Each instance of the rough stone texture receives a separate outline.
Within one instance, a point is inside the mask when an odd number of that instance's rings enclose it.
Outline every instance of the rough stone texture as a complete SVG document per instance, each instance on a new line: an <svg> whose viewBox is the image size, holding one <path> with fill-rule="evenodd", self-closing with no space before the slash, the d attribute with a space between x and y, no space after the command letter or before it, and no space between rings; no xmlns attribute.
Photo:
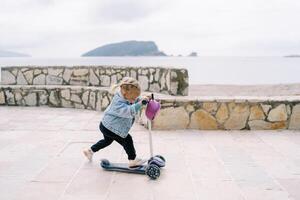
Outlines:
<svg viewBox="0 0 300 200"><path fill-rule="evenodd" d="M183 107L180 107L176 108L169 108L161 109L159 113L153 122L153 128L158 129L183 129L187 128L189 123L189 116L187 112L185 111Z"/></svg>
<svg viewBox="0 0 300 200"><path fill-rule="evenodd" d="M298 104L294 106L292 110L291 118L290 120L289 129L298 129L299 131L300 127L300 104Z"/></svg>
<svg viewBox="0 0 300 200"><path fill-rule="evenodd" d="M88 69L82 68L80 69L75 69L73 73L75 77L76 76L84 76L88 74Z"/></svg>
<svg viewBox="0 0 300 200"><path fill-rule="evenodd" d="M286 127L286 122L272 122L274 123L263 121L265 120L252 120L254 121L249 121L249 126L251 130L268 130L272 129L270 130L281 129L285 129Z"/></svg>
<svg viewBox="0 0 300 200"><path fill-rule="evenodd" d="M62 85L63 81L63 80L62 78L51 75L47 75L46 78L46 85Z"/></svg>
<svg viewBox="0 0 300 200"><path fill-rule="evenodd" d="M22 72L20 70L17 76L17 84L20 85L27 85L27 82Z"/></svg>
<svg viewBox="0 0 300 200"><path fill-rule="evenodd" d="M64 90L62 90L61 93L62 98L65 98L66 100L70 100L70 90L68 89Z"/></svg>
<svg viewBox="0 0 300 200"><path fill-rule="evenodd" d="M3 91L0 91L0 104L5 104L6 103L4 93Z"/></svg>
<svg viewBox="0 0 300 200"><path fill-rule="evenodd" d="M145 76L140 76L139 75L138 80L141 86L142 91L147 90L148 90L149 85L148 78Z"/></svg>
<svg viewBox="0 0 300 200"><path fill-rule="evenodd" d="M56 91L50 91L49 101L51 105L52 104L54 106L58 106L60 102Z"/></svg>
<svg viewBox="0 0 300 200"><path fill-rule="evenodd" d="M90 73L89 80L90 85L96 86L99 85L100 82L93 69L90 69Z"/></svg>
<svg viewBox="0 0 300 200"><path fill-rule="evenodd" d="M48 75L57 76L61 75L63 71L63 69L61 68L56 68L58 67L54 68L50 67L48 69Z"/></svg>
<svg viewBox="0 0 300 200"><path fill-rule="evenodd" d="M222 99L213 98L213 100L203 99L195 99L194 97L190 99L178 97L174 98L169 96L157 95L156 98L161 101L162 108L154 122L153 129L184 129L188 128L203 129L282 129L300 129L299 125L300 123L299 111L300 99L295 98L284 101L280 98L279 100L272 99L268 100L264 99L253 102L252 100ZM109 104L112 97L107 88L79 86L32 86L4 85L0 87L0 101L2 105L24 106L28 105L33 106L38 106L43 105L47 106L75 108L98 110L105 110ZM276 118L275 114L281 115L280 106L286 109L287 120L271 122L264 118L264 114L261 108L261 104L272 105L273 109L268 113ZM213 103L217 104L219 107L215 114L215 106L205 103ZM203 108L212 111L210 113ZM291 112L288 110L290 106Z"/></svg>
<svg viewBox="0 0 300 200"><path fill-rule="evenodd" d="M89 97L89 107L90 105L92 109L95 109L96 107L96 95L94 91L91 91Z"/></svg>
<svg viewBox="0 0 300 200"><path fill-rule="evenodd" d="M104 108L108 107L108 106L110 102L108 97L106 95L102 100L102 108Z"/></svg>
<svg viewBox="0 0 300 200"><path fill-rule="evenodd" d="M191 117L190 128L193 129L210 130L214 130L218 129L218 125L215 118L210 114L204 110L200 109L193 113Z"/></svg>
<svg viewBox="0 0 300 200"><path fill-rule="evenodd" d="M181 69L154 67L140 67L132 68L134 67L98 66L62 67L57 66L53 67L49 66L47 67L5 67L1 69L3 77L4 84L16 84L18 79L18 85L68 85L73 85L109 87L110 85L118 82L125 76L131 76L140 80L142 89L151 92L158 92L175 95L188 95L188 75L187 70Z"/></svg>
<svg viewBox="0 0 300 200"><path fill-rule="evenodd" d="M70 79L72 74L72 70L67 68L64 69L63 78L65 82L69 82Z"/></svg>
<svg viewBox="0 0 300 200"><path fill-rule="evenodd" d="M271 105L263 104L261 104L261 106L266 116L268 116L268 114L270 110L272 107Z"/></svg>
<svg viewBox="0 0 300 200"><path fill-rule="evenodd" d="M149 90L153 92L159 93L160 91L160 87L158 83L154 83L156 84L151 84Z"/></svg>
<svg viewBox="0 0 300 200"><path fill-rule="evenodd" d="M16 80L14 75L8 71L3 71L2 69L1 74L1 84L9 85L12 84L16 84Z"/></svg>
<svg viewBox="0 0 300 200"><path fill-rule="evenodd" d="M270 111L268 116L268 120L272 122L281 121L286 121L287 119L287 115L286 106L283 104L281 104L275 108L271 110Z"/></svg>
<svg viewBox="0 0 300 200"><path fill-rule="evenodd" d="M41 74L39 75L33 79L33 84L36 85L45 85L46 83L46 76L43 74Z"/></svg>
<svg viewBox="0 0 300 200"><path fill-rule="evenodd" d="M10 90L5 90L6 101L8 105L15 105L15 100L14 93Z"/></svg>
<svg viewBox="0 0 300 200"><path fill-rule="evenodd" d="M24 72L25 77L28 83L28 84L32 84L33 82L33 70L29 70L29 71Z"/></svg>
<svg viewBox="0 0 300 200"><path fill-rule="evenodd" d="M71 100L77 103L81 103L82 102L80 97L79 96L75 94L71 94Z"/></svg>
<svg viewBox="0 0 300 200"><path fill-rule="evenodd" d="M225 119L228 119L229 115L229 112L227 107L225 103L222 103L219 108L216 114L216 118L218 122L222 124L223 123L227 120Z"/></svg>
<svg viewBox="0 0 300 200"><path fill-rule="evenodd" d="M82 96L82 100L85 106L89 105L88 104L89 92L90 91L85 91Z"/></svg>
<svg viewBox="0 0 300 200"><path fill-rule="evenodd" d="M203 109L210 113L215 113L217 111L218 105L217 103L213 102L204 102L203 105Z"/></svg>
<svg viewBox="0 0 300 200"><path fill-rule="evenodd" d="M61 99L61 106L65 108L73 108L73 106L72 102L64 99Z"/></svg>
<svg viewBox="0 0 300 200"><path fill-rule="evenodd" d="M110 77L106 75L101 75L100 77L100 81L102 86L106 87L110 86Z"/></svg>
<svg viewBox="0 0 300 200"><path fill-rule="evenodd" d="M261 106L255 105L253 106L251 106L250 111L250 115L249 120L264 120L265 118L265 117L264 113L260 107Z"/></svg>
<svg viewBox="0 0 300 200"><path fill-rule="evenodd" d="M249 106L245 104L238 104L233 108L232 109L229 119L226 121L224 125L225 129L230 130L239 130L245 128L247 120L249 116Z"/></svg>
<svg viewBox="0 0 300 200"><path fill-rule="evenodd" d="M32 93L28 94L28 95L24 97L24 99L26 103L26 105L31 106L36 106L37 104L37 97L36 93Z"/></svg>

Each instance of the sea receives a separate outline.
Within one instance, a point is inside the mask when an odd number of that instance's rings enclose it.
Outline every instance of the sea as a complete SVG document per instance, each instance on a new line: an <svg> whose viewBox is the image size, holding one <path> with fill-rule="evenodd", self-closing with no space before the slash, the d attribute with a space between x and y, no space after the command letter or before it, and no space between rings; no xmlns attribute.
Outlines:
<svg viewBox="0 0 300 200"><path fill-rule="evenodd" d="M34 57L4 58L0 58L0 67L9 66L72 66L95 65L108 65L129 66L140 67L155 66L164 67L187 68L189 75L189 84L218 84L241 85L274 84L279 84L300 83L300 58L276 57L205 57L199 56L201 57L85 57L63 58L40 58Z"/></svg>

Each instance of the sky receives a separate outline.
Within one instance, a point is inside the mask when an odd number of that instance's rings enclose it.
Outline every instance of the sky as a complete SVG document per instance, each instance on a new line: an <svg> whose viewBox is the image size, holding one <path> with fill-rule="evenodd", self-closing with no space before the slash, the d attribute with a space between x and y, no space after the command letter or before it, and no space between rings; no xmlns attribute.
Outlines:
<svg viewBox="0 0 300 200"><path fill-rule="evenodd" d="M279 56L291 54L300 54L300 28L299 24L300 14L300 0L294 0L168 0L30 0L0 0L0 50L12 51L29 54L34 57L77 57L86 52L95 48L106 44L130 40L155 41L160 50L170 55L186 55L194 51L200 56Z"/></svg>

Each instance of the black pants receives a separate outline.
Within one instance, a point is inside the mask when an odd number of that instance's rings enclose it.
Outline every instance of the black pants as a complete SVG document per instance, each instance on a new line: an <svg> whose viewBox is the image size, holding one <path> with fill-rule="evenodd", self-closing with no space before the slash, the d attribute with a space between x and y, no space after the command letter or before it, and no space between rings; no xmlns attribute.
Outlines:
<svg viewBox="0 0 300 200"><path fill-rule="evenodd" d="M116 134L112 132L102 125L102 123L101 122L99 127L101 132L103 133L104 139L103 139L99 141L91 147L92 151L95 152L99 151L99 150L104 148L108 146L114 141L118 142L119 144L123 146L124 149L128 156L129 161L130 160L134 160L136 158L136 154L132 138L130 134L128 134L126 138L123 138Z"/></svg>

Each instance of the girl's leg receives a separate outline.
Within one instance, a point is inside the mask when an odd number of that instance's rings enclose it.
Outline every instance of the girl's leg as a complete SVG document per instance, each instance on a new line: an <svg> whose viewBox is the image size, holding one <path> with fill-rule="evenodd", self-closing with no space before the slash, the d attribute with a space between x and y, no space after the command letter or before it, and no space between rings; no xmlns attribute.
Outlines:
<svg viewBox="0 0 300 200"><path fill-rule="evenodd" d="M108 137L104 135L104 139L103 139L99 141L93 145L92 144L91 149L94 153L95 152L99 151L99 150L104 148L110 145L113 141L113 139Z"/></svg>
<svg viewBox="0 0 300 200"><path fill-rule="evenodd" d="M132 138L130 134L127 134L129 135L125 138L119 137L121 136L116 136L116 138L113 138L121 145L122 145L128 157L128 160L134 160L136 157L136 153L133 142Z"/></svg>
<svg viewBox="0 0 300 200"><path fill-rule="evenodd" d="M114 140L111 136L110 138L110 131L103 126L102 123L100 123L99 128L102 133L104 137L105 138L99 141L93 145L91 146L91 150L94 152L96 152L110 145Z"/></svg>

